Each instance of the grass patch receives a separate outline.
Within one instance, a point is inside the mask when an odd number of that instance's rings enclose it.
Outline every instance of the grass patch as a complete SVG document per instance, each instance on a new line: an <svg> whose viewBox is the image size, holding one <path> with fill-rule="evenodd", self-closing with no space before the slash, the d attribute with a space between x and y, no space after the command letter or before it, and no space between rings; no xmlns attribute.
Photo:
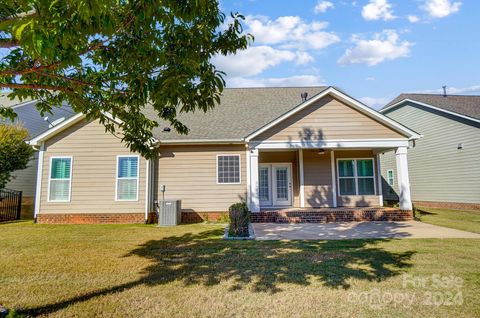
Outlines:
<svg viewBox="0 0 480 318"><path fill-rule="evenodd" d="M419 216L420 221L432 224L471 232L480 233L480 212L470 211L462 211L458 210L444 209L424 207L417 207L418 211L417 216Z"/></svg>
<svg viewBox="0 0 480 318"><path fill-rule="evenodd" d="M421 316L426 317L451 316L480 317L480 275L477 268L480 255L480 240L441 240L437 239L314 241L223 241L223 226L198 224L166 228L144 225L35 225L30 222L14 222L0 225L0 304L15 309L19 314L61 317L121 316L126 317L175 317L196 316L225 317L237 316L260 317L324 316L347 317ZM436 274L445 277L459 277L463 282L459 289L435 289L430 285L404 284L405 274L421 278ZM399 292L415 296L412 303L372 303L358 296L379 291L386 294ZM461 293L462 305L425 305L428 291Z"/></svg>

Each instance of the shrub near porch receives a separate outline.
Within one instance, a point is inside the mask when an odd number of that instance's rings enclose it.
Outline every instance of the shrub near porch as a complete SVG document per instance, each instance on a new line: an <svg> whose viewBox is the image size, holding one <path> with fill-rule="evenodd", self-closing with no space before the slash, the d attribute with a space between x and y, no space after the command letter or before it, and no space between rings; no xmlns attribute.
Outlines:
<svg viewBox="0 0 480 318"><path fill-rule="evenodd" d="M169 317L206 316L214 317L237 316L259 317L324 316L348 317L419 316L428 317L449 316L478 317L480 313L478 262L480 258L480 245L478 240L379 240L263 242L253 241L222 241L223 226L202 224L163 228L147 225L35 225L29 222L0 224L0 302L8 308L20 308L23 313L56 317L83 316ZM463 305L431 306L423 304L425 293L432 289L409 285L403 288L403 273L420 278L437 274L443 277L459 277L464 280L462 287ZM357 295L379 291L384 292L413 293L416 297L411 307L389 305L373 306L367 302L358 302Z"/></svg>

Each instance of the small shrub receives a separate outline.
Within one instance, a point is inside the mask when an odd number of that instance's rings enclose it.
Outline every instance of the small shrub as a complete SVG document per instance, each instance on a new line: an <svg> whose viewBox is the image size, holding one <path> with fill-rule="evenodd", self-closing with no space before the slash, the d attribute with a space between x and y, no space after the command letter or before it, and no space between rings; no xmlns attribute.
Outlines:
<svg viewBox="0 0 480 318"><path fill-rule="evenodd" d="M248 227L250 222L250 213L246 204L247 203L237 203L229 206L229 217L230 221L229 228L229 236L236 237L248 237L249 235Z"/></svg>

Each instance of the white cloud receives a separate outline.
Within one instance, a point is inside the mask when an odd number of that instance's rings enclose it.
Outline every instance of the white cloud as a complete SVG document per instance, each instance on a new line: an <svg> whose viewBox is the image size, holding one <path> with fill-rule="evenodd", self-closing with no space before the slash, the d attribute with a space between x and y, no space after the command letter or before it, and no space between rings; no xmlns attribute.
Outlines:
<svg viewBox="0 0 480 318"><path fill-rule="evenodd" d="M252 46L245 50L239 52L235 55L226 55L228 56L218 55L212 59L213 64L219 69L227 73L227 76L235 77L248 76L254 76L259 74L265 70L286 61L295 61L298 57L295 53L287 50L278 50L268 46ZM307 59L304 57L299 59L303 62Z"/></svg>
<svg viewBox="0 0 480 318"><path fill-rule="evenodd" d="M314 61L314 58L309 53L301 51L297 51L299 52L296 52L296 64L300 65L304 65Z"/></svg>
<svg viewBox="0 0 480 318"><path fill-rule="evenodd" d="M280 17L275 20L271 20L267 17L261 16L247 16L245 22L248 32L254 35L256 44L260 44L277 45L281 48L294 48L304 50L311 49L320 50L340 41L340 38L333 32L324 31L328 26L328 22L317 22L307 23L297 16L286 16Z"/></svg>
<svg viewBox="0 0 480 318"><path fill-rule="evenodd" d="M365 80L370 81L374 81L375 79L375 77L366 77Z"/></svg>
<svg viewBox="0 0 480 318"><path fill-rule="evenodd" d="M325 84L320 77L312 75L300 75L298 76L285 77L277 78L236 78L227 79L227 86L230 87L276 87L299 86L317 86Z"/></svg>
<svg viewBox="0 0 480 318"><path fill-rule="evenodd" d="M314 60L315 53L341 40L336 33L326 30L329 26L328 22L317 21L311 22L306 22L297 16L284 16L274 19L264 16L247 16L244 23L246 32L251 33L255 38L254 45L245 50L233 55L224 56L220 55L215 56L212 61L217 68L227 74L226 79L229 86L283 86L306 85L317 85L321 83L320 77L313 75L304 75L274 78L267 75L262 76L261 74L271 68L284 63L291 67L298 65L310 65ZM308 70L312 69L311 64Z"/></svg>
<svg viewBox="0 0 480 318"><path fill-rule="evenodd" d="M379 20L381 19L385 21L392 20L396 18L393 14L392 6L388 2L387 0L370 0L368 4L363 7L362 11L362 15L365 20Z"/></svg>
<svg viewBox="0 0 480 318"><path fill-rule="evenodd" d="M478 85L473 85L471 86L458 88L454 87L448 87L447 85L447 95L450 94L480 94L480 84ZM443 94L443 87L438 89L425 90L417 91L417 93L434 94Z"/></svg>
<svg viewBox="0 0 480 318"><path fill-rule="evenodd" d="M332 2L328 1L321 1L319 0L314 8L314 12L317 14L321 13L325 13L328 9L332 9L334 8L334 4Z"/></svg>
<svg viewBox="0 0 480 318"><path fill-rule="evenodd" d="M339 58L337 62L342 65L351 64L367 64L368 66L372 66L388 60L392 60L404 57L408 57L410 54L410 47L414 44L407 41L400 41L399 36L395 30L384 30L379 33L375 33L371 39L366 39L359 35L352 35L352 41L355 45L355 46L346 50L343 56Z"/></svg>
<svg viewBox="0 0 480 318"><path fill-rule="evenodd" d="M363 97L358 99L360 100L360 101L368 106L375 109L379 109L384 106L390 101L391 101L391 98L382 97L378 98L372 97Z"/></svg>
<svg viewBox="0 0 480 318"><path fill-rule="evenodd" d="M416 23L420 21L419 17L415 15L408 15L408 17L407 17L410 23Z"/></svg>
<svg viewBox="0 0 480 318"><path fill-rule="evenodd" d="M442 18L450 15L459 11L462 2L459 1L455 2L448 0L426 0L422 7L431 17L438 18Z"/></svg>

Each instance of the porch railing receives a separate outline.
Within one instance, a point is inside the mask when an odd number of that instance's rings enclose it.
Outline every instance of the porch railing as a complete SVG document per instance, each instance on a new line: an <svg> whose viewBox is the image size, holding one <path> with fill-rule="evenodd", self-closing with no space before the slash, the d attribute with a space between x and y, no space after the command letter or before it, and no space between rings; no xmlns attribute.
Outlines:
<svg viewBox="0 0 480 318"><path fill-rule="evenodd" d="M19 220L21 213L22 195L22 191L18 191L9 189L0 189L0 222L4 221Z"/></svg>

